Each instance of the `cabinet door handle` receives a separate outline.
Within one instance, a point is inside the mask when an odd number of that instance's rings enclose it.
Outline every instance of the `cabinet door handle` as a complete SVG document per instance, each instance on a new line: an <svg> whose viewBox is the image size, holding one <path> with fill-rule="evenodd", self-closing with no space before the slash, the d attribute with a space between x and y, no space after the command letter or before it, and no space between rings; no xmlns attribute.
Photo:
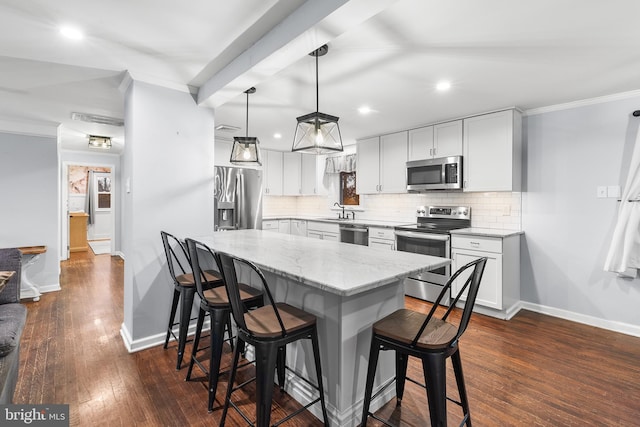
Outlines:
<svg viewBox="0 0 640 427"><path fill-rule="evenodd" d="M481 246L480 245L480 243L479 242L475 242L471 241L470 244L471 245L477 247Z"/></svg>

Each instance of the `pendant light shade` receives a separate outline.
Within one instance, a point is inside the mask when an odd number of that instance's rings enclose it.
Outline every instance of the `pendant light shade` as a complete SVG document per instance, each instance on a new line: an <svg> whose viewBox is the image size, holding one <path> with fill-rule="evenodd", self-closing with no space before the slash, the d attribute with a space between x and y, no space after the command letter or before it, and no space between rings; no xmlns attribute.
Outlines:
<svg viewBox="0 0 640 427"><path fill-rule="evenodd" d="M320 56L324 56L328 51L328 46L324 45L308 55L315 56L316 66L316 111L299 117L297 117L297 123L292 150L294 152L300 152L316 154L325 154L343 151L343 147L338 123L339 117L319 112L318 58Z"/></svg>
<svg viewBox="0 0 640 427"><path fill-rule="evenodd" d="M248 104L249 94L255 93L256 89L253 87L244 92L247 96L246 107L246 124L245 128L246 132L246 136L242 137L234 137L234 141L231 153L230 162L233 164L243 165L244 164L254 164L261 165L261 158L259 146L259 140L255 137L248 137Z"/></svg>

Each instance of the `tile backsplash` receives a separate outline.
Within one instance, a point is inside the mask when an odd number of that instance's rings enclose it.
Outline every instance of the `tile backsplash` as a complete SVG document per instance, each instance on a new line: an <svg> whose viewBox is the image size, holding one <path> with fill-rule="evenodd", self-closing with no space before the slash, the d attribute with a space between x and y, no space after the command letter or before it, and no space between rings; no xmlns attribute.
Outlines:
<svg viewBox="0 0 640 427"><path fill-rule="evenodd" d="M439 192L437 193L402 194L360 195L360 206L355 209L357 219L374 219L404 222L415 222L415 207L423 205L471 206L472 227L514 230L521 230L521 192L466 193L462 192ZM329 216L336 213L332 206L334 201L332 197L324 196L263 196L263 216L285 216L289 215L310 216Z"/></svg>

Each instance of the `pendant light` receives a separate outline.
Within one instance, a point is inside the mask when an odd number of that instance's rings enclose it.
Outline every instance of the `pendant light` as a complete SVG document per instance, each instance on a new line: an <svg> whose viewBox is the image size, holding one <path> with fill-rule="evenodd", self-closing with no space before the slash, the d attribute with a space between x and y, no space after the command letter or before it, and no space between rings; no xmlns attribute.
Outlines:
<svg viewBox="0 0 640 427"><path fill-rule="evenodd" d="M249 95L256 92L256 88L252 87L245 91L247 99L246 102L246 124L245 128L246 132L246 137L234 137L234 141L231 153L230 162L234 164L242 165L247 164L254 164L261 165L261 158L259 146L259 140L255 137L248 137L248 115Z"/></svg>
<svg viewBox="0 0 640 427"><path fill-rule="evenodd" d="M298 123L297 123L292 150L294 152L300 152L316 154L325 154L343 151L343 148L340 131L338 124L339 117L319 112L319 96L318 73L318 57L323 56L328 52L328 46L324 45L308 55L315 57L316 77L316 111L296 118Z"/></svg>

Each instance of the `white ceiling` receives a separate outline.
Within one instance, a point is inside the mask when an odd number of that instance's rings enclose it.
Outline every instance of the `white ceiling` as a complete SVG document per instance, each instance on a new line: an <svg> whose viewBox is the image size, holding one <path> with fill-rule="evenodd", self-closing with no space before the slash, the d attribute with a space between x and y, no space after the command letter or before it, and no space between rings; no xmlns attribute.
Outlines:
<svg viewBox="0 0 640 427"><path fill-rule="evenodd" d="M521 2L506 0L461 0L457 1L393 0L268 0L192 0L187 10L181 2L151 0L97 2L76 0L3 0L0 4L0 122L63 124L62 140L64 148L85 148L87 132L114 136L121 146L124 129L69 120L72 110L123 118L123 95L118 89L127 71L134 79L200 93L201 106L215 106L216 123L240 127L239 132L218 135L228 139L245 133L245 95L241 92L252 84L258 91L250 96L249 134L260 138L264 148L290 149L297 116L315 110L314 59L306 54L327 40L330 52L320 59L320 111L339 116L344 143L353 143L355 139L510 106L530 109L640 89L640 2L633 0L576 0ZM88 36L76 43L59 37L58 26L69 23L82 27ZM433 86L441 79L451 80L452 90L438 94ZM364 104L376 111L362 117L356 109ZM214 94L217 90L231 100L224 103ZM370 7L375 15L370 19L361 9ZM270 63L270 72L256 72ZM285 19L298 9L296 20ZM289 40L303 39L304 43L285 43ZM283 134L279 141L273 137L275 132Z"/></svg>

